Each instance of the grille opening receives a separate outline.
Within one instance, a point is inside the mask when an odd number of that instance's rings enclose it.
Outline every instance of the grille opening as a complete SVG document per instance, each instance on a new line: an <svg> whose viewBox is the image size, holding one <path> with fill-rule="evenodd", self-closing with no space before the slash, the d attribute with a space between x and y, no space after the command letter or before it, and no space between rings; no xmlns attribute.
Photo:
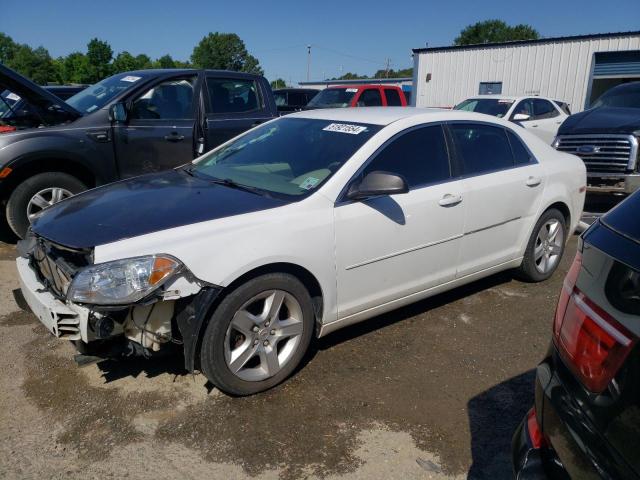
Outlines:
<svg viewBox="0 0 640 480"><path fill-rule="evenodd" d="M638 152L638 143L634 136L629 135L607 134L599 134L586 135L566 135L558 137L556 145L557 150L579 156L584 162L588 173L603 174L618 174L623 175L636 167L636 159Z"/></svg>

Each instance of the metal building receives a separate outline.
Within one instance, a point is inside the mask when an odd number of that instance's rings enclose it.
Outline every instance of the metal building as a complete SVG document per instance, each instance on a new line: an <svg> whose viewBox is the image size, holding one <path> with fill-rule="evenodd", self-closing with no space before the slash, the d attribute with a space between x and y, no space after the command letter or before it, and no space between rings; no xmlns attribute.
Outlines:
<svg viewBox="0 0 640 480"><path fill-rule="evenodd" d="M414 49L413 104L420 107L451 107L468 97L481 94L532 95L546 96L569 103L573 112L584 110L609 88L620 83L640 79L640 31L611 33L473 45Z"/></svg>

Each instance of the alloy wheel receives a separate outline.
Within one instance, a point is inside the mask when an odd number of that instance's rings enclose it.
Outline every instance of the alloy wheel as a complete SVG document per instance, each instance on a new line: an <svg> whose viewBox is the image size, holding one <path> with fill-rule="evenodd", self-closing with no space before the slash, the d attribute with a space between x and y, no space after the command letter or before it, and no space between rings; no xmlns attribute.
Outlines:
<svg viewBox="0 0 640 480"><path fill-rule="evenodd" d="M562 253L564 238L564 231L560 221L552 218L543 224L538 232L534 249L534 259L536 268L540 273L545 274L555 269L559 261Z"/></svg>
<svg viewBox="0 0 640 480"><path fill-rule="evenodd" d="M282 290L269 290L256 295L247 301L234 315L227 329L224 342L225 361L230 371L244 381L260 381L275 376L294 355L301 341L303 332L303 315L300 303L290 294Z"/></svg>
<svg viewBox="0 0 640 480"><path fill-rule="evenodd" d="M72 196L74 194L66 189L58 187L50 187L37 192L29 201L27 207L27 215L30 222L40 212L46 208L55 204L62 200Z"/></svg>

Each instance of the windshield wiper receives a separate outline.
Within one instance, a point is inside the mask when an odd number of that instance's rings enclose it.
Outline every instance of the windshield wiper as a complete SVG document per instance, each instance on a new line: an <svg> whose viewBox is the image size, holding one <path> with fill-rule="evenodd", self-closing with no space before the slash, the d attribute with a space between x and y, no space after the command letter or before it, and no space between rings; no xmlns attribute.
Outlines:
<svg viewBox="0 0 640 480"><path fill-rule="evenodd" d="M228 178L221 179L212 177L208 179L209 181L216 184L227 186L227 187L245 191L262 196L265 196L271 198L271 196L268 191L257 187L241 184L234 181Z"/></svg>

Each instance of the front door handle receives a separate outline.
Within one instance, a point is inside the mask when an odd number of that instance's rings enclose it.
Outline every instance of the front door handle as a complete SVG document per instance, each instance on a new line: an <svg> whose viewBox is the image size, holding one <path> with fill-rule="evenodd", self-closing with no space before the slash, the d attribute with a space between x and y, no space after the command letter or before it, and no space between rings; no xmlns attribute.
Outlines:
<svg viewBox="0 0 640 480"><path fill-rule="evenodd" d="M438 201L439 205L445 207L449 207L454 206L462 202L462 197L461 195L453 194L446 194Z"/></svg>
<svg viewBox="0 0 640 480"><path fill-rule="evenodd" d="M540 177L529 176L526 182L526 185L530 187L535 187L541 184L542 180Z"/></svg>
<svg viewBox="0 0 640 480"><path fill-rule="evenodd" d="M176 133L178 132L172 132L174 133L164 136L164 139L167 141L174 142L178 142L184 140L184 135L180 135Z"/></svg>

